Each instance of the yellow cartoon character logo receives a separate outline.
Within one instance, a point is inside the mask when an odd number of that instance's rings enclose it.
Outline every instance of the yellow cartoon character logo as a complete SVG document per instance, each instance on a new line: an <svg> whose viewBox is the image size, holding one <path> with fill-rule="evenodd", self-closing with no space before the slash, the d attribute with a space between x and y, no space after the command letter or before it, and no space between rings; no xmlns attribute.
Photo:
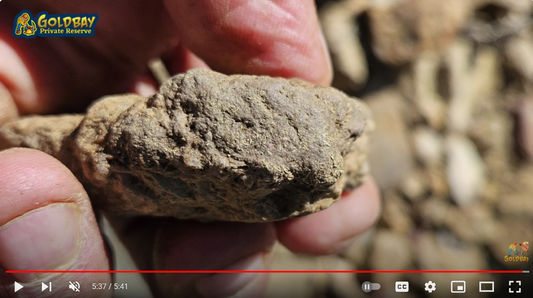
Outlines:
<svg viewBox="0 0 533 298"><path fill-rule="evenodd" d="M529 243L530 242L526 241L522 243L517 243L515 242L509 245L509 249L507 254L505 257L505 262L529 262L528 251L529 253Z"/></svg>
<svg viewBox="0 0 533 298"><path fill-rule="evenodd" d="M22 13L18 15L15 19L14 35L19 36L24 35L28 37L33 37L37 31L37 27L34 21L32 20L29 12L22 12Z"/></svg>
<svg viewBox="0 0 533 298"><path fill-rule="evenodd" d="M508 256L509 254L509 256L513 254L513 255L517 253L516 251L517 243L515 242L509 246Z"/></svg>

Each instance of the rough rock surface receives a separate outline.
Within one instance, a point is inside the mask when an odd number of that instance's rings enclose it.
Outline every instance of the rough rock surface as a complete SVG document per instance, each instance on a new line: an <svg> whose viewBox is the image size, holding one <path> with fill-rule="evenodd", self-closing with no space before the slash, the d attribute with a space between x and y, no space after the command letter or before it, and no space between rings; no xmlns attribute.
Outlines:
<svg viewBox="0 0 533 298"><path fill-rule="evenodd" d="M312 213L326 208L339 198L343 189L359 186L367 171L365 146L366 138L353 142L363 134L367 120L363 106L359 102L332 88L317 86L298 80L253 76L228 76L205 70L191 70L164 83L159 92L149 98L129 95L105 97L91 106L85 117L74 115L59 117L33 117L10 123L0 129L0 136L11 146L24 146L39 149L55 156L68 166L82 182L92 198L96 207L123 214L143 214L191 219L254 222L272 221Z"/></svg>

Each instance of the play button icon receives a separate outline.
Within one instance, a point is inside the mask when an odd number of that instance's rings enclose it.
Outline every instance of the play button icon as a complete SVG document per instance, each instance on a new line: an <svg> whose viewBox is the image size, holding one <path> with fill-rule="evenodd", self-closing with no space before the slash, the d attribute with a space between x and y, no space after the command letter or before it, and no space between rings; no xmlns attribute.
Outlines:
<svg viewBox="0 0 533 298"><path fill-rule="evenodd" d="M14 282L14 292L16 292L23 288L23 286L17 282Z"/></svg>

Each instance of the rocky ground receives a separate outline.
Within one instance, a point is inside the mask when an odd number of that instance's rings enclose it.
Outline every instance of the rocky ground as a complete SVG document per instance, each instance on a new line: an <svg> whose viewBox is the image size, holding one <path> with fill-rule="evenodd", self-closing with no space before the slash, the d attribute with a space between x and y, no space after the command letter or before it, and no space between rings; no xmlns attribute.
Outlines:
<svg viewBox="0 0 533 298"><path fill-rule="evenodd" d="M292 254L278 246L273 270L479 270L532 269L533 263L506 263L504 259L510 244L533 240L533 1L477 0L346 0L341 1L317 1L324 32L331 52L335 70L334 86L367 102L373 111L377 127L371 138L371 168L383 194L383 214L376 227L361 237L344 254L319 258ZM279 290L294 289L289 297L357 297L362 295L361 282L368 280L381 283L383 289L370 293L375 297L390 297L396 280L410 281L411 291L401 297L425 297L424 283L431 279L439 285L431 297L449 297L451 279L466 280L468 297L491 297L485 293L478 293L478 280L496 280L496 298L507 292L509 275L471 274L315 274L273 274L268 294L274 298Z"/></svg>

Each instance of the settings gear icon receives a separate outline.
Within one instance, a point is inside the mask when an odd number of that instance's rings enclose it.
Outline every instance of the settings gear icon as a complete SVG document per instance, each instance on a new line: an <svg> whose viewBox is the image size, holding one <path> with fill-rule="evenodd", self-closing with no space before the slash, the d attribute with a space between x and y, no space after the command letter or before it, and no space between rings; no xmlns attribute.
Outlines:
<svg viewBox="0 0 533 298"><path fill-rule="evenodd" d="M429 281L425 283L425 291L430 292L428 293L433 293L431 292L436 291L436 283L432 282L433 281Z"/></svg>

